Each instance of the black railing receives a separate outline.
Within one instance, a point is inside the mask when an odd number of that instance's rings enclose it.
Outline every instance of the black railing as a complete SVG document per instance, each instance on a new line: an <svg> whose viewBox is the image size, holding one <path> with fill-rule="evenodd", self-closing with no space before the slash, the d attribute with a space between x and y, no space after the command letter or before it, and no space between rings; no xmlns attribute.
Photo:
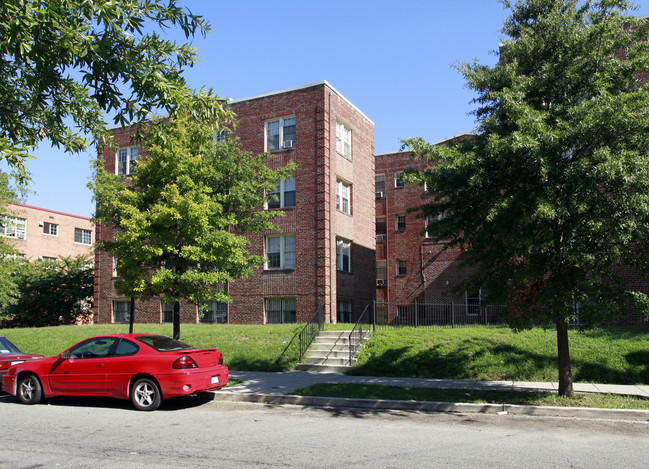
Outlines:
<svg viewBox="0 0 649 469"><path fill-rule="evenodd" d="M352 366L352 360L360 348L366 335L369 333L369 327L368 314L370 305L368 303L349 335L349 365Z"/></svg>
<svg viewBox="0 0 649 469"><path fill-rule="evenodd" d="M505 310L504 306L483 305L464 302L436 303L392 303L374 302L374 321L375 327L393 327L397 326L422 327L452 327L476 325L503 324L502 315Z"/></svg>
<svg viewBox="0 0 649 469"><path fill-rule="evenodd" d="M299 359L301 361L308 348L323 328L324 322L324 306L321 302L317 308L315 313L311 320L307 323L299 334L300 355Z"/></svg>

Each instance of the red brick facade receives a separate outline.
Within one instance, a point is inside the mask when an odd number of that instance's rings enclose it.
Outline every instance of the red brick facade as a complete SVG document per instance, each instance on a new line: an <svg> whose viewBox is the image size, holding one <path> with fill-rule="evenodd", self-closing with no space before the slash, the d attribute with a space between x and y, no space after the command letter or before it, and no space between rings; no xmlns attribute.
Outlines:
<svg viewBox="0 0 649 469"><path fill-rule="evenodd" d="M351 315L344 319L356 318L375 296L374 171L374 144L373 123L328 83L323 82L290 90L230 102L231 109L237 114L239 122L236 132L244 149L256 153L266 152L266 130L268 122L278 119L294 120L295 130L290 141L280 142L287 147L272 152L271 167L281 167L291 160L296 163L294 206L282 208L286 216L277 219L278 232L250 236L250 253L266 256L266 236L295 235L295 268L277 269L260 268L250 280L234 282L227 287L233 300L227 307L227 321L234 323L270 323L265 310L268 300L295 302L296 322L309 321L319 304L324 304L326 321L337 322L337 304L342 301L351 307ZM127 301L114 293L112 259L105 253L96 253L95 321L101 323L114 322L113 303ZM162 322L160 301L136 304L136 321L141 322ZM351 155L343 155L337 151L337 122L351 133ZM349 195L348 214L337 208L337 193L339 181L346 185ZM337 242L345 242L351 249L344 270L337 270ZM102 153L107 171L116 172L116 149L107 147ZM182 322L197 322L199 317L195 305L183 305L181 316ZM117 148L131 145L129 130L114 130L114 139ZM97 227L98 240L110 236L110 229Z"/></svg>

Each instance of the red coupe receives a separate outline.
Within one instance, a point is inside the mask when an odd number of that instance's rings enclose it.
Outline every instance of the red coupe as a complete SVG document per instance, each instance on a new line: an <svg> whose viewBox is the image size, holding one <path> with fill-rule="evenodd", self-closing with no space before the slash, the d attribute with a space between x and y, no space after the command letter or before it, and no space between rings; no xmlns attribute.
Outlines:
<svg viewBox="0 0 649 469"><path fill-rule="evenodd" d="M2 376L2 389L18 397L24 404L35 404L46 398L57 396L104 396L131 400L137 410L154 410L160 406L163 399L219 389L227 384L229 371L223 363L223 357L217 348L197 349L179 341L163 336L144 334L116 334L88 338L54 357L25 362L11 367L6 375Z"/></svg>
<svg viewBox="0 0 649 469"><path fill-rule="evenodd" d="M6 374L10 367L25 361L39 358L43 358L44 355L24 353L16 346L4 336L0 336L0 380L1 380L2 375ZM0 381L0 390L2 390L2 385Z"/></svg>

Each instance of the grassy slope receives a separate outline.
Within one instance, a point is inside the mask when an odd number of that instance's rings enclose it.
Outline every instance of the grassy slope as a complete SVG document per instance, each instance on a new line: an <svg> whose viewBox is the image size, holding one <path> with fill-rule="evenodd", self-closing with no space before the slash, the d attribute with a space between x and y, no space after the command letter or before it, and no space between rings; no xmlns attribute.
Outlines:
<svg viewBox="0 0 649 469"><path fill-rule="evenodd" d="M473 379L532 381L556 381L556 336L553 330L536 329L515 333L505 327L480 327L454 328L402 328L377 331L360 355L358 364L350 373L361 375ZM297 336L302 325L230 325L182 324L180 339L197 347L218 347L223 351L226 364L236 370L265 371L279 371L291 369L297 362ZM649 328L606 328L582 332L570 331L571 356L575 381L626 384L649 383ZM52 328L14 329L0 330L0 335L5 335L26 352L41 353L48 356L54 355L89 336L115 332L128 332L128 325L96 325L92 326L64 326ZM152 325L136 324L135 331L172 335L172 325Z"/></svg>

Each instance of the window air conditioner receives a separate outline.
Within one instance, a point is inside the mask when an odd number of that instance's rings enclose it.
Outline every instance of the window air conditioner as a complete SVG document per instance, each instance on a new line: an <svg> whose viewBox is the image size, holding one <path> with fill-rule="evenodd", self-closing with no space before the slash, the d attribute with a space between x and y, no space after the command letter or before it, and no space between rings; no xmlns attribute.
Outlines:
<svg viewBox="0 0 649 469"><path fill-rule="evenodd" d="M380 191L376 191L375 194L376 198L383 198L384 196L384 192Z"/></svg>
<svg viewBox="0 0 649 469"><path fill-rule="evenodd" d="M385 285L385 279L378 279L376 280L376 284L377 286L381 286Z"/></svg>
<svg viewBox="0 0 649 469"><path fill-rule="evenodd" d="M294 141L292 140L285 140L283 143L283 148L293 148L294 146Z"/></svg>
<svg viewBox="0 0 649 469"><path fill-rule="evenodd" d="M386 239L386 234L377 234L376 236L376 240L379 241L385 241Z"/></svg>
<svg viewBox="0 0 649 469"><path fill-rule="evenodd" d="M18 233L17 236L18 239L25 239L25 234L22 233Z"/></svg>

